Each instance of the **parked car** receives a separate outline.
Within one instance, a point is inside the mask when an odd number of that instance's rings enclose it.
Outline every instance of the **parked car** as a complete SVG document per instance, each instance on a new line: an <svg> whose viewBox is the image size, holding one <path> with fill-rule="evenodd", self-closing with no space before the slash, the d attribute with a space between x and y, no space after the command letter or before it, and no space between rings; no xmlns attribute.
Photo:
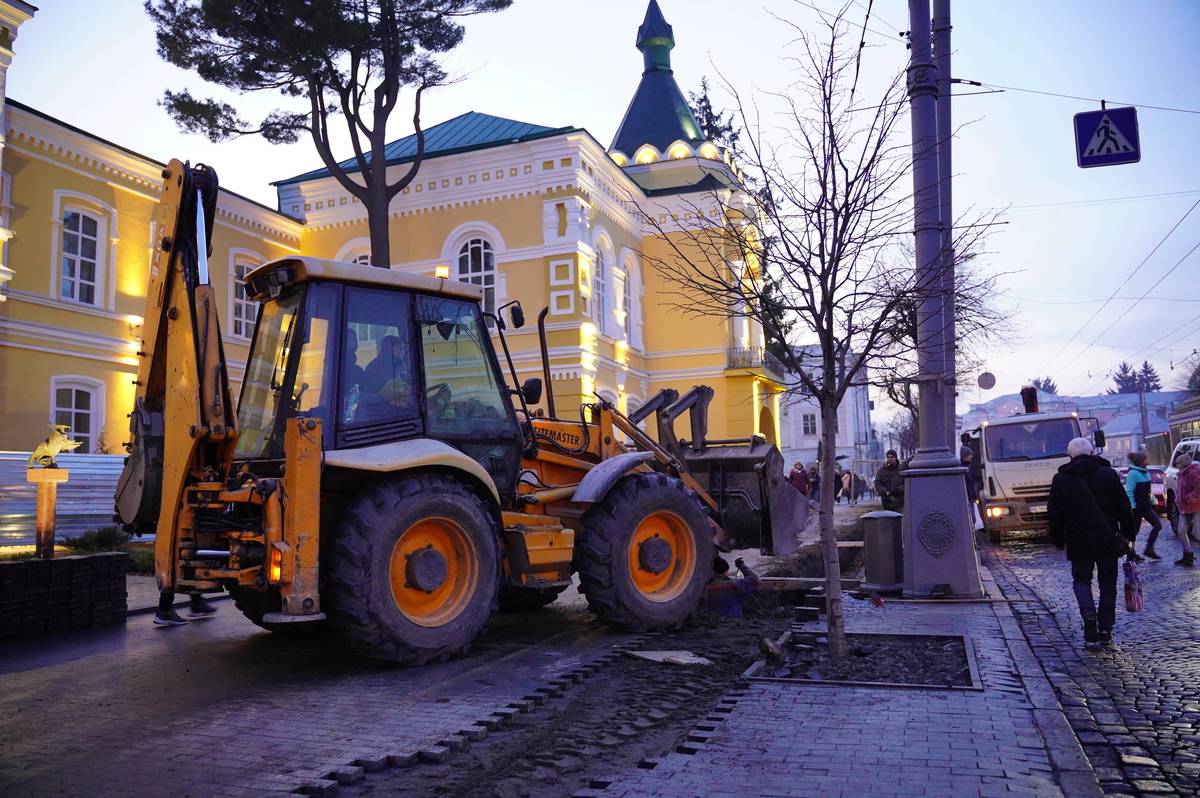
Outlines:
<svg viewBox="0 0 1200 798"><path fill-rule="evenodd" d="M1165 515L1168 508L1167 501L1166 470L1164 466L1151 465L1146 467L1150 475L1152 500L1158 513ZM1127 465L1115 468L1123 485L1129 469Z"/></svg>

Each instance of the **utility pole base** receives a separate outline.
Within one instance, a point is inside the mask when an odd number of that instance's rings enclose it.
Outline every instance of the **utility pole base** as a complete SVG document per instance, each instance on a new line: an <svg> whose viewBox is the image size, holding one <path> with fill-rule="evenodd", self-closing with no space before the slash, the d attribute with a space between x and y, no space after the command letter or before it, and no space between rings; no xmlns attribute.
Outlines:
<svg viewBox="0 0 1200 798"><path fill-rule="evenodd" d="M949 585L948 598L983 598L978 554L975 544L972 516L967 501L965 485L965 467L946 468L911 468L903 472L905 487L905 508L902 525L904 562L904 597L909 598L926 598L940 585Z"/></svg>

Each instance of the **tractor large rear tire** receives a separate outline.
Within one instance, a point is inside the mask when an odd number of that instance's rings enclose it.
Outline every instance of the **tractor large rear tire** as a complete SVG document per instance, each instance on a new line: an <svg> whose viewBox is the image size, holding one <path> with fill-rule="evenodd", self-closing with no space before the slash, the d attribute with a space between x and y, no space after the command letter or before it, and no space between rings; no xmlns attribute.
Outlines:
<svg viewBox="0 0 1200 798"><path fill-rule="evenodd" d="M269 593L247 587L230 587L229 592L237 609L251 622L262 628L275 633L291 635L314 634L329 629L325 620L285 623L270 623L263 620L266 614L280 611L282 606L280 594L273 592Z"/></svg>
<svg viewBox="0 0 1200 798"><path fill-rule="evenodd" d="M715 550L711 529L696 497L679 479L660 474L638 474L626 475L601 502L584 514L582 541L576 549L575 563L590 609L607 622L624 629L638 631L677 627L698 607L710 577Z"/></svg>
<svg viewBox="0 0 1200 798"><path fill-rule="evenodd" d="M415 666L464 652L485 626L496 608L500 574L498 525L480 497L463 482L442 474L418 473L381 482L364 489L346 508L345 517L330 542L329 613L334 627L360 654Z"/></svg>

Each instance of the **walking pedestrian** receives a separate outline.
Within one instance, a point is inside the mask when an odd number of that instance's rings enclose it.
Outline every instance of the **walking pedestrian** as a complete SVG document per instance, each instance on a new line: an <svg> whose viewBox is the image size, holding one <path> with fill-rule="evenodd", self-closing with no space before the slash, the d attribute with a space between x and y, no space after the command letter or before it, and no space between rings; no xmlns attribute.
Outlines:
<svg viewBox="0 0 1200 798"><path fill-rule="evenodd" d="M821 497L821 479L819 471L814 465L809 471L809 483L813 500L819 502Z"/></svg>
<svg viewBox="0 0 1200 798"><path fill-rule="evenodd" d="M902 513L904 504L904 485L897 453L895 450L887 450L885 457L885 463L878 471L875 478L875 489L881 500L883 509Z"/></svg>
<svg viewBox="0 0 1200 798"><path fill-rule="evenodd" d="M842 487L842 494L846 499L848 505L853 504L852 487L852 477L849 470L843 472L841 481Z"/></svg>
<svg viewBox="0 0 1200 798"><path fill-rule="evenodd" d="M1093 445L1090 440L1080 437L1070 441L1067 450L1070 461L1059 468L1052 481L1048 508L1050 537L1056 546L1066 550L1066 557L1071 564L1072 584L1084 625L1084 641L1110 643L1115 617L1118 559L1131 551L1136 529L1130 503L1118 476L1106 459L1093 454ZM1099 584L1099 608L1098 613L1092 591L1093 572Z"/></svg>
<svg viewBox="0 0 1200 798"><path fill-rule="evenodd" d="M1151 501L1152 495L1151 478L1146 466L1148 459L1145 452L1130 452L1126 455L1130 465L1125 482L1125 486L1133 511L1136 527L1140 532L1140 524L1144 520L1151 524L1151 530L1143 554L1145 558L1160 559L1155 549L1155 544L1162 528L1162 523ZM1135 562L1142 561L1135 552L1130 555Z"/></svg>
<svg viewBox="0 0 1200 798"><path fill-rule="evenodd" d="M974 461L974 450L965 445L960 447L960 464L966 468L964 478L968 504L972 513L973 528L978 530L983 528L982 520L980 516L977 503L979 494L982 488L982 476L979 468Z"/></svg>
<svg viewBox="0 0 1200 798"><path fill-rule="evenodd" d="M1194 554L1191 538L1200 532L1200 463L1195 463L1189 455L1183 454L1176 458L1178 496L1176 502L1179 512L1178 527L1174 530L1183 547L1184 552L1182 558L1174 563L1186 567L1193 567L1195 563Z"/></svg>
<svg viewBox="0 0 1200 798"><path fill-rule="evenodd" d="M800 462L796 462L793 466L788 478L791 485L803 495L808 496L810 490L808 473Z"/></svg>
<svg viewBox="0 0 1200 798"><path fill-rule="evenodd" d="M175 591L169 588L165 588L160 591L159 604L153 620L155 625L164 626L177 626L187 624L189 620L182 618L174 608ZM192 617L197 618L211 616L217 612L217 608L213 607L199 591L190 591L188 612Z"/></svg>

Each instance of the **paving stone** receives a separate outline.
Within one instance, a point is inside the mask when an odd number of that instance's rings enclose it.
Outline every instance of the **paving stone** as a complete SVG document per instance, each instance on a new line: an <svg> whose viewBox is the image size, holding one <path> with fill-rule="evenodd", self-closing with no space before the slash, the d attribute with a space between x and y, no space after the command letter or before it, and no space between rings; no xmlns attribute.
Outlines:
<svg viewBox="0 0 1200 798"><path fill-rule="evenodd" d="M1007 597L1020 599L1012 606L1021 628L1048 672L1070 721L1104 784L1106 794L1200 794L1200 774L1185 767L1194 762L1192 749L1200 739L1200 714L1185 707L1200 706L1200 679L1196 678L1194 643L1179 634L1179 630L1200 628L1200 605L1184 599L1196 590L1195 574L1163 564L1175 555L1168 549L1162 561L1148 563L1140 567L1147 594L1154 597L1139 614L1125 613L1119 599L1112 646L1088 650L1081 638L1081 626L1065 561L1045 544L1021 540L985 551L983 559ZM1169 529L1164 531L1165 546L1175 547Z"/></svg>

